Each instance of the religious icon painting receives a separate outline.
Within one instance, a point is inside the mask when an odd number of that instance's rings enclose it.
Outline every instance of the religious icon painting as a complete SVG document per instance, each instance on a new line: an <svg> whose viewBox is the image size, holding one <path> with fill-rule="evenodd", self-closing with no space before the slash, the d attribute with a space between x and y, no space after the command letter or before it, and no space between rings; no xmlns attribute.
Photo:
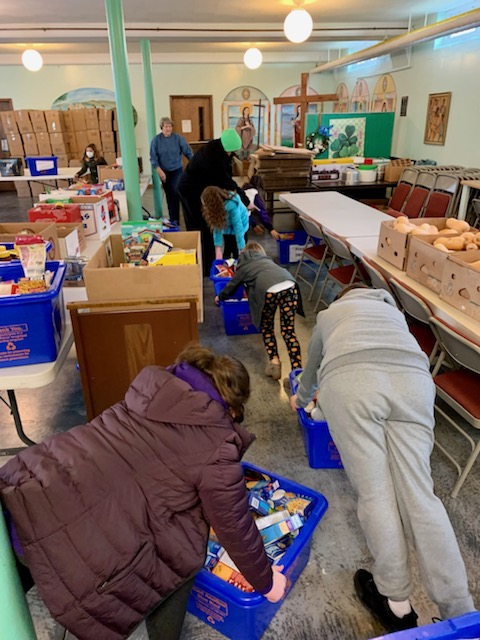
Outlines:
<svg viewBox="0 0 480 640"><path fill-rule="evenodd" d="M292 97L292 103L276 105L275 114L275 144L290 147L299 147L303 145L301 130L301 105L295 102L295 97L299 96L301 92L301 85L295 85L284 90L279 97ZM308 105L308 113L316 114L321 112L321 103L313 103ZM307 95L310 96L318 95L318 92L307 86Z"/></svg>
<svg viewBox="0 0 480 640"><path fill-rule="evenodd" d="M234 89L227 94L222 104L222 129L231 128L236 130L242 141L242 146L237 155L242 159L247 159L251 153L255 151L260 144L269 144L270 116L270 103L266 95L257 88L249 86L242 86Z"/></svg>
<svg viewBox="0 0 480 640"><path fill-rule="evenodd" d="M451 92L440 93L430 94L428 98L427 116L426 121L424 139L425 144L445 145L446 133L450 108L451 96Z"/></svg>
<svg viewBox="0 0 480 640"><path fill-rule="evenodd" d="M347 113L349 108L349 94L348 89L345 83L340 83L336 89L337 99L334 103L333 108L333 113Z"/></svg>
<svg viewBox="0 0 480 640"><path fill-rule="evenodd" d="M356 83L353 90L350 105L350 111L354 113L360 112L365 113L369 111L370 94L367 82L363 79L359 79Z"/></svg>
<svg viewBox="0 0 480 640"><path fill-rule="evenodd" d="M385 74L378 79L373 93L370 112L388 112L395 111L397 98L396 87L393 77L389 74Z"/></svg>
<svg viewBox="0 0 480 640"><path fill-rule="evenodd" d="M330 118L329 125L331 126L328 153L328 158L345 158L355 156L364 156L364 149L366 122L366 118L358 117L347 117L345 118Z"/></svg>

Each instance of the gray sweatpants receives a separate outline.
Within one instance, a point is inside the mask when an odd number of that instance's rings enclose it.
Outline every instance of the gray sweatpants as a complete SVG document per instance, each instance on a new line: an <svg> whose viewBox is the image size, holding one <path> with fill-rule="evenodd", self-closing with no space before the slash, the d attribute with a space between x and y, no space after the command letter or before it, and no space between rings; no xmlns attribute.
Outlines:
<svg viewBox="0 0 480 640"><path fill-rule="evenodd" d="M435 388L430 374L404 366L355 364L334 369L323 378L319 390L319 403L324 413L347 474L358 495L358 516L374 561L373 576L380 593L396 601L408 599L412 586L406 538L406 533L411 536L418 556L424 582L430 597L437 605L444 620L475 610L468 586L465 568L450 520L440 499L434 495L430 467L430 457L433 446Z"/></svg>

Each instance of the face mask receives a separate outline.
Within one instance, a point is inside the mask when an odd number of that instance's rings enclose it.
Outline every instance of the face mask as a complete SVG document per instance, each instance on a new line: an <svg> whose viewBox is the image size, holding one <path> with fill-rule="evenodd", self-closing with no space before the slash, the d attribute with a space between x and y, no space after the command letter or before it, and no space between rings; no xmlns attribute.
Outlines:
<svg viewBox="0 0 480 640"><path fill-rule="evenodd" d="M92 158L94 155L95 154L91 151L87 151L86 154L86 155L88 158Z"/></svg>

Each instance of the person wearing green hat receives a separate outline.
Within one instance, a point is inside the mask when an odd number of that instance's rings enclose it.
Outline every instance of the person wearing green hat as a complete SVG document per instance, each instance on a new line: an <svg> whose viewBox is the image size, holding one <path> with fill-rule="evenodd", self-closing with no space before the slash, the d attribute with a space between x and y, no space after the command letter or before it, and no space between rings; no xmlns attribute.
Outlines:
<svg viewBox="0 0 480 640"><path fill-rule="evenodd" d="M209 186L216 186L229 191L236 191L247 208L250 206L250 201L243 191L232 178L232 157L242 146L241 138L233 127L224 130L219 138L209 141L195 153L186 168L181 178L178 190L187 230L197 230L201 232L203 271L204 275L208 275L215 255L212 233L202 215L201 195L204 189Z"/></svg>

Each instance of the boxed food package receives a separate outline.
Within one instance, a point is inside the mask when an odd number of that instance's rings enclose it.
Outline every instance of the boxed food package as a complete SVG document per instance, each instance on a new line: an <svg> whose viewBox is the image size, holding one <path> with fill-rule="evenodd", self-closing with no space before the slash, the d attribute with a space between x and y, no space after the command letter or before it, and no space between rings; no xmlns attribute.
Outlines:
<svg viewBox="0 0 480 640"><path fill-rule="evenodd" d="M197 263L185 265L161 265L156 267L136 266L129 268L121 268L124 261L124 252L121 234L112 234L108 238L91 258L84 270L84 277L88 299L92 301L134 300L149 299L176 299L191 296L196 297L199 322L203 321L203 285L201 255L200 233L196 231L171 233L166 236L175 248L196 249Z"/></svg>
<svg viewBox="0 0 480 640"><path fill-rule="evenodd" d="M405 272L408 253L411 238L415 236L398 231L394 228L397 224L397 219L390 220L381 222L377 251L378 256L382 258L399 269ZM439 232L446 228L446 218L428 218L428 222L422 217L417 219L409 219L409 223L416 226L420 226L424 224L429 224L438 228Z"/></svg>
<svg viewBox="0 0 480 640"><path fill-rule="evenodd" d="M82 216L79 204L61 203L43 203L35 203L34 207L28 210L28 218L30 222L34 222L44 220L48 220L54 222L73 222L82 224Z"/></svg>
<svg viewBox="0 0 480 640"><path fill-rule="evenodd" d="M393 160L385 166L384 180L387 182L398 182L402 173L404 168L412 165L412 161L409 159L397 159Z"/></svg>
<svg viewBox="0 0 480 640"><path fill-rule="evenodd" d="M449 256L457 257L471 252L461 251L456 251L452 255L432 245L438 236L416 236L411 238L406 265L406 272L408 276L438 294L440 294L445 266Z"/></svg>
<svg viewBox="0 0 480 640"><path fill-rule="evenodd" d="M53 272L53 279L48 291L0 297L0 314L2 321L2 331L0 335L0 368L54 361L57 356L63 332L64 322L64 307L62 297L62 285L65 274L65 267L62 263L54 261L45 263L46 269ZM0 265L0 279L5 280L12 280L17 281L24 275L23 268L18 260Z"/></svg>
<svg viewBox="0 0 480 640"><path fill-rule="evenodd" d="M480 320L480 251L470 251L447 255L447 259L444 266L440 294L440 298L454 307L458 309L476 320Z"/></svg>

